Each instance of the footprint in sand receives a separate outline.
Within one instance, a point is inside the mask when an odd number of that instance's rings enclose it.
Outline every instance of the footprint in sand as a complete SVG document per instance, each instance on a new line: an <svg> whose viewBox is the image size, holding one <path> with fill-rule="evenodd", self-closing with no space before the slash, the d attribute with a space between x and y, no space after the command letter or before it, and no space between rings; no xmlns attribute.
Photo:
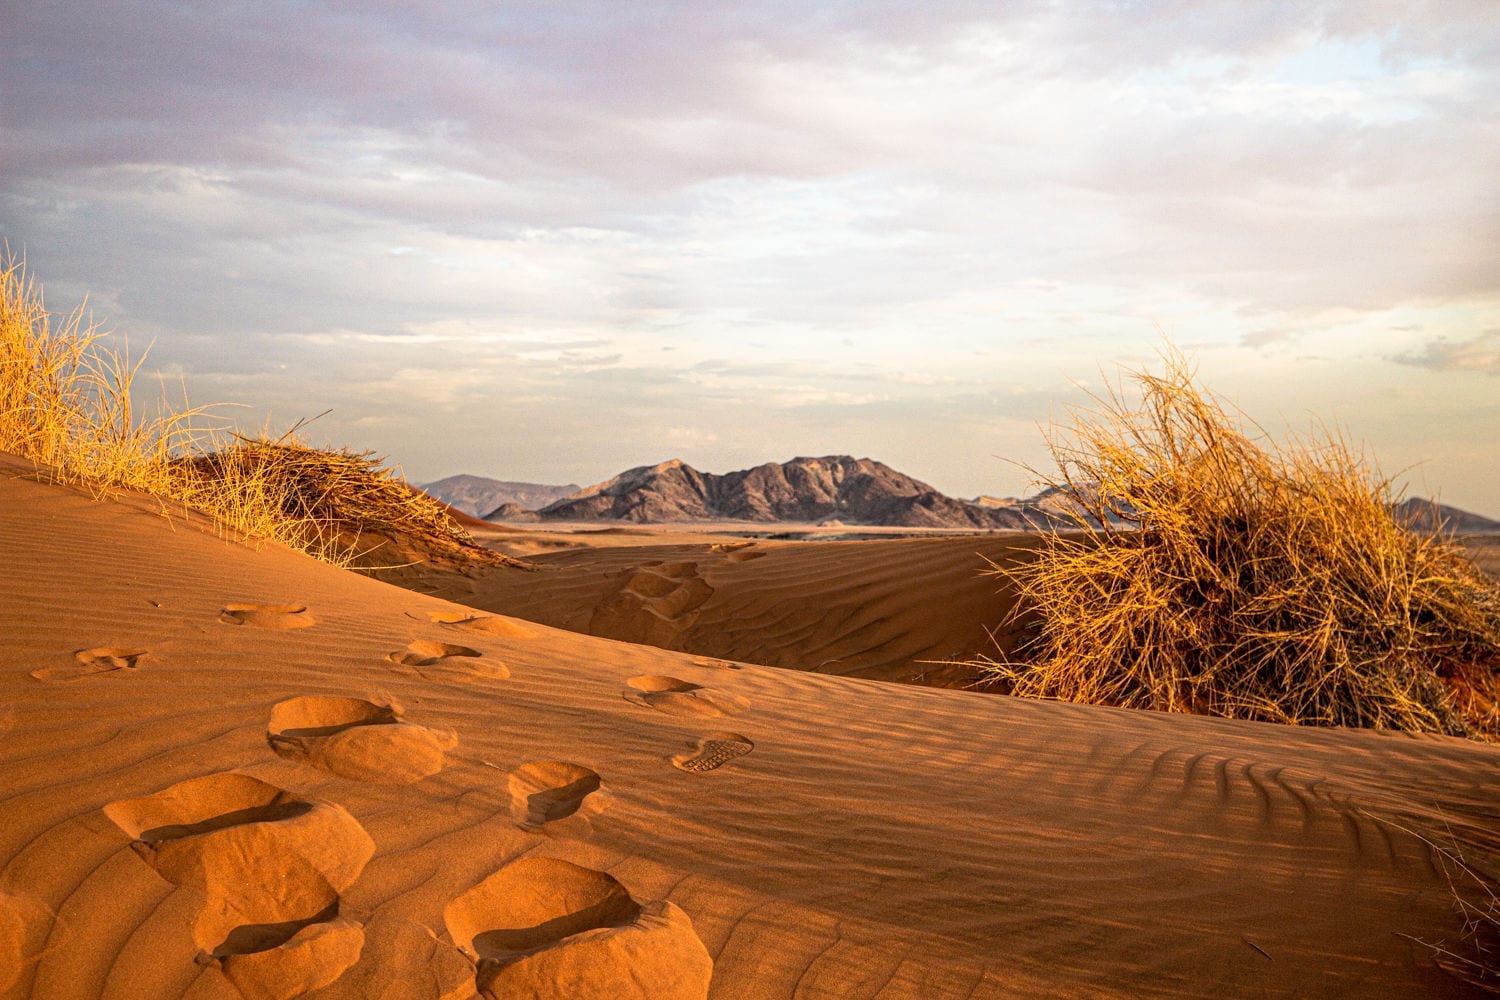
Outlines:
<svg viewBox="0 0 1500 1000"><path fill-rule="evenodd" d="M375 852L374 844L356 820L336 804L303 800L251 776L230 772L190 779L145 797L106 804L104 814L132 840L131 848L170 883L199 889L207 896L191 930L202 963L218 962L224 975L249 999L287 1000L332 982L358 961L364 939L361 925L339 915L340 893L349 887Z"/></svg>
<svg viewBox="0 0 1500 1000"><path fill-rule="evenodd" d="M364 927L365 945L361 961L341 978L336 988L339 997L377 1000L472 1000L476 997L473 965L453 945L427 926L384 906L372 915Z"/></svg>
<svg viewBox="0 0 1500 1000"><path fill-rule="evenodd" d="M767 554L764 550L756 548L757 543L753 541L716 543L710 547L710 551L724 554L727 560L733 562L743 562L759 558Z"/></svg>
<svg viewBox="0 0 1500 1000"><path fill-rule="evenodd" d="M737 714L749 706L748 700L740 696L706 689L699 685L665 675L642 675L626 680L631 689L621 693L627 701L674 715L701 717L718 717Z"/></svg>
<svg viewBox="0 0 1500 1000"><path fill-rule="evenodd" d="M696 562L671 563L648 562L619 574L619 588L595 607L587 631L591 634L637 643L666 647L697 621L701 608L716 592L699 574Z"/></svg>
<svg viewBox="0 0 1500 1000"><path fill-rule="evenodd" d="M525 639L536 637L536 632L514 621L501 617L481 615L465 611L459 612L428 612L427 616L432 622L451 629L480 633L505 638Z"/></svg>
<svg viewBox="0 0 1500 1000"><path fill-rule="evenodd" d="M539 761L524 765L508 775L508 789L511 799L510 816L522 829L535 829L570 817L595 815L603 809L600 792L602 781L597 772L582 765L563 761Z"/></svg>
<svg viewBox="0 0 1500 1000"><path fill-rule="evenodd" d="M271 747L280 757L305 763L348 779L380 784L410 784L443 770L446 752L458 744L454 735L401 721L398 707L349 697L307 696L281 701L272 710L266 738Z"/></svg>
<svg viewBox="0 0 1500 1000"><path fill-rule="evenodd" d="M429 640L415 640L404 649L388 654L387 658L393 662L404 665L417 666L430 666L452 657L480 658L483 654L477 650L466 646Z"/></svg>
<svg viewBox="0 0 1500 1000"><path fill-rule="evenodd" d="M135 841L131 847L173 884L202 884L206 862L227 858L232 868L242 868L257 855L292 854L304 857L340 892L351 884L374 853L374 845L358 822L341 805L307 800L247 774L225 772L189 779L145 797L115 801L102 808L108 818ZM235 859L225 847L256 846L255 853Z"/></svg>
<svg viewBox="0 0 1500 1000"><path fill-rule="evenodd" d="M725 546L723 549L726 559L731 562L745 562L760 558L766 555L766 551L756 548L754 542L746 542L737 545Z"/></svg>
<svg viewBox="0 0 1500 1000"><path fill-rule="evenodd" d="M707 996L713 963L685 912L667 900L639 903L610 875L557 859L529 858L508 864L450 903L443 914L452 941L476 966L475 986L485 998L566 996L572 1000L700 1000Z"/></svg>
<svg viewBox="0 0 1500 1000"><path fill-rule="evenodd" d="M734 759L750 753L754 747L754 742L737 733L720 732L711 734L700 741L692 752L675 755L671 759L672 763L681 770L698 773L714 770Z"/></svg>
<svg viewBox="0 0 1500 1000"><path fill-rule="evenodd" d="M137 669L141 659L146 656L146 651L141 649L110 647L101 647L76 651L71 664L40 668L31 672L31 677L48 682L66 682L106 672Z"/></svg>
<svg viewBox="0 0 1500 1000"><path fill-rule="evenodd" d="M507 679L510 675L509 669L504 663L491 659L485 659L482 652L467 646L429 640L415 640L404 649L388 654L387 659L398 664L417 668L417 672L425 678L441 680ZM457 659L480 662L449 663Z"/></svg>
<svg viewBox="0 0 1500 1000"><path fill-rule="evenodd" d="M234 625L246 625L263 628L281 630L298 629L315 625L315 621L304 606L290 604L278 605L268 605L235 603L226 605L218 616L221 622Z"/></svg>

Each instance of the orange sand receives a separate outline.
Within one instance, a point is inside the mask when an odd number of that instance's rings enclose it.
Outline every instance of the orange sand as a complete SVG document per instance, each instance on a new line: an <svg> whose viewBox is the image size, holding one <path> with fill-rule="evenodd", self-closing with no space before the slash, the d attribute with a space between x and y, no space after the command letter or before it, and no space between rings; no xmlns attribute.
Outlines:
<svg viewBox="0 0 1500 1000"><path fill-rule="evenodd" d="M106 502L36 480L22 463L0 460L0 996L50 998L441 998L551 996L571 998L1407 997L1479 995L1440 963L1436 946L1468 953L1453 893L1471 890L1434 844L1491 878L1500 870L1500 750L1446 738L1291 728L1043 703L786 670L611 641L507 619L334 569L272 546L254 552L139 497ZM911 585L905 599L938 615L932 592ZM749 622L745 632L793 627L791 620Z"/></svg>
<svg viewBox="0 0 1500 1000"><path fill-rule="evenodd" d="M978 671L949 662L996 651L991 632L1013 600L1009 584L984 570L1026 556L1038 543L1037 536L1018 532L951 536L881 537L865 540L795 541L747 538L680 527L610 531L477 533L492 548L530 561L531 573L504 566L454 569L429 563L379 572L380 577L420 592L572 631L701 655L818 672L937 686L967 687L979 678Z"/></svg>

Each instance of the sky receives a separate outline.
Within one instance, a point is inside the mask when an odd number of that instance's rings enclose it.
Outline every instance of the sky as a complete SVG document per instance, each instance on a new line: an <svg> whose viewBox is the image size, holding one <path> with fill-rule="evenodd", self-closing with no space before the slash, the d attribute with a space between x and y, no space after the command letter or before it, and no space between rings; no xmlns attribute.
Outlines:
<svg viewBox="0 0 1500 1000"><path fill-rule="evenodd" d="M95 320L147 354L142 391L237 404L225 417L279 433L303 417L310 442L378 451L418 483L462 472L520 481L587 484L671 457L719 473L804 454L877 458L954 496L1030 493L1072 411L1126 370L1156 369L1168 340L1192 357L1200 383L1277 437L1332 426L1406 490L1500 518L1500 23L1491 0L1260 3L1117 0L1113 2L572 2L0 0L0 234L62 312L85 300Z"/></svg>

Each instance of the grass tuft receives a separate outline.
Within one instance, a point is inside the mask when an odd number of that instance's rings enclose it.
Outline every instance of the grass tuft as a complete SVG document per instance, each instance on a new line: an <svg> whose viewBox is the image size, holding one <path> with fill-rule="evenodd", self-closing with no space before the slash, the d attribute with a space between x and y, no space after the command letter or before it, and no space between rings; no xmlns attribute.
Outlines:
<svg viewBox="0 0 1500 1000"><path fill-rule="evenodd" d="M276 439L236 435L228 446L171 462L183 499L193 507L212 512L231 527L241 532L269 537L337 565L367 564L375 549L419 538L437 552L505 562L506 558L481 547L449 515L446 507L426 494L412 489L371 453L312 448L288 434Z"/></svg>
<svg viewBox="0 0 1500 1000"><path fill-rule="evenodd" d="M1168 350L1163 374L1133 373L1142 397L1133 405L1116 386L1048 443L1060 474L1048 483L1070 500L1077 532L1050 533L1034 559L995 571L1015 581L1020 599L1006 625L1020 639L1006 654L980 663L1000 689L1016 695L1307 725L1369 727L1449 734L1493 741L1500 736L1500 588L1464 557L1449 536L1411 529L1392 518L1392 489L1340 435L1324 431L1320 440L1274 445L1252 421L1195 385L1193 369L1180 353Z"/></svg>
<svg viewBox="0 0 1500 1000"><path fill-rule="evenodd" d="M145 357L133 360L84 317L83 308L60 319L46 310L40 287L26 275L24 263L8 257L0 267L0 449L28 459L59 481L82 485L98 496L113 488L129 488L157 497L166 504L195 509L214 518L225 532L277 541L337 565L369 565L372 550L389 545L398 557L435 555L481 562L517 564L475 543L436 500L410 488L368 453L314 449L288 434L278 439L224 434L203 407L173 409L165 400L146 417L133 404L133 386Z"/></svg>
<svg viewBox="0 0 1500 1000"><path fill-rule="evenodd" d="M120 485L162 495L169 493L167 459L202 436L206 409L160 407L154 415L146 418L134 407L131 386L146 356L132 361L127 349L113 347L95 324L85 321L84 307L61 319L47 312L40 287L25 274L24 263L9 257L0 267L0 448L52 469L59 478L99 489Z"/></svg>

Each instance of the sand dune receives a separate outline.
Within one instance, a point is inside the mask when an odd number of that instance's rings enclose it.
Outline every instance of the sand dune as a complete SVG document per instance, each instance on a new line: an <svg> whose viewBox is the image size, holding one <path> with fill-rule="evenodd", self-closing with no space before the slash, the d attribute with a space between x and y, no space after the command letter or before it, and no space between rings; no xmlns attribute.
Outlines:
<svg viewBox="0 0 1500 1000"><path fill-rule="evenodd" d="M1453 894L1468 887L1436 845L1491 879L1500 873L1500 751L1454 739L1280 727L1032 702L801 672L598 639L516 621L343 572L274 547L254 552L137 497L99 503L0 463L0 637L0 996L23 998L467 998L477 996L792 998L1479 996L1440 962L1437 948L1468 949ZM712 607L697 596L740 563L696 553L666 560L627 591L683 616ZM797 627L791 619L746 621L742 631Z"/></svg>
<svg viewBox="0 0 1500 1000"><path fill-rule="evenodd" d="M848 529L807 531L819 541L744 538L744 524L717 523L566 531L474 528L488 547L528 562L531 572L511 567L452 566L438 559L379 571L376 575L409 589L570 631L724 659L939 687L972 688L982 675L959 662L1013 647L1017 637L1005 620L1015 598L1011 586L986 570L1023 559L1040 544L1031 533L883 534L857 541L838 539ZM1475 533L1459 537L1469 557L1490 574L1500 576L1500 544L1496 536Z"/></svg>
<svg viewBox="0 0 1500 1000"><path fill-rule="evenodd" d="M410 589L559 628L705 656L858 677L956 687L971 685L979 676L973 669L947 663L996 649L989 630L1001 622L1012 600L1007 583L984 573L990 563L1017 559L1039 544L1035 534L1012 533L808 542L745 538L713 533L625 531L630 532L557 534L530 531L493 537L488 544L532 563L532 573L502 566L457 572L431 562L384 572L380 576Z"/></svg>

